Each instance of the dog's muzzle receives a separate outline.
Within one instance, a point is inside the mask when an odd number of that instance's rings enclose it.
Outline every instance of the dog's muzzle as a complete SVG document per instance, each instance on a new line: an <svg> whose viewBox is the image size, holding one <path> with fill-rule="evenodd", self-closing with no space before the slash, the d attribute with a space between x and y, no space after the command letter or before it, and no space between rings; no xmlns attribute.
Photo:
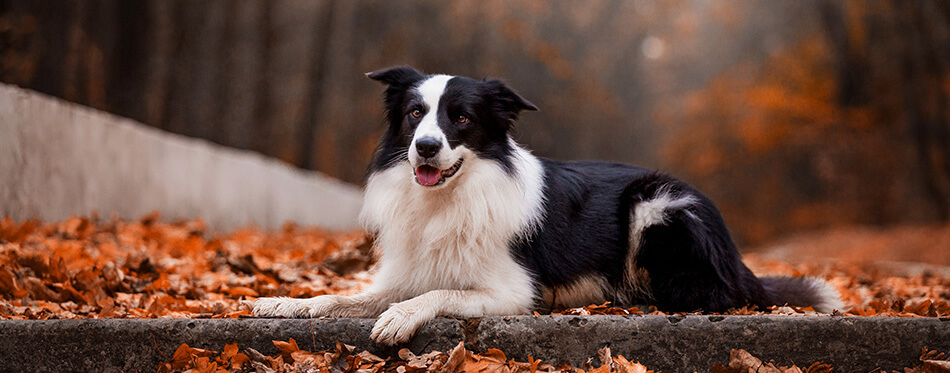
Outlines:
<svg viewBox="0 0 950 373"><path fill-rule="evenodd" d="M425 186L436 186L444 183L446 179L455 175L460 168L464 160L460 158L453 166L443 170L433 166L425 164L415 168L414 173L415 179L418 184Z"/></svg>

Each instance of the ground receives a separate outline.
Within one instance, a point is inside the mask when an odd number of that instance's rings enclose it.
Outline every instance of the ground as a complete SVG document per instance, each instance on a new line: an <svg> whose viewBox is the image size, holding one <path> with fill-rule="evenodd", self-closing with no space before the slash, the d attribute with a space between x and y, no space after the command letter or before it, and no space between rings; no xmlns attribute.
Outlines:
<svg viewBox="0 0 950 373"><path fill-rule="evenodd" d="M114 218L74 217L61 222L14 221L6 217L0 224L0 319L107 318L232 318L252 316L241 307L241 301L263 296L309 297L324 294L355 294L372 279L372 239L361 232L332 232L288 224L276 232L252 228L216 233L210 232L201 220L166 222L156 213L131 221ZM744 260L758 275L806 275L824 278L841 293L846 307L835 314L861 316L950 317L950 268L941 265L950 264L950 227L938 226L869 231L865 229L839 230L824 234L795 237L745 255ZM403 358L403 364L375 362L367 355L360 364L345 346L323 353L287 352L293 342L276 342L287 356L267 357L238 352L230 345L212 354L183 345L165 368L236 367L248 362L279 370L287 364L336 365L345 372L338 358L350 359L348 369L397 370L441 369L444 364L495 360L511 370L546 370L544 364L506 362L502 351L479 355L463 350ZM567 314L607 314L660 313L654 309L622 309L606 304L558 311ZM811 309L779 306L764 310L744 308L727 312L731 314L815 314ZM634 363L609 356L598 366L601 371L631 371ZM735 351L734 359L744 359L743 352Z"/></svg>

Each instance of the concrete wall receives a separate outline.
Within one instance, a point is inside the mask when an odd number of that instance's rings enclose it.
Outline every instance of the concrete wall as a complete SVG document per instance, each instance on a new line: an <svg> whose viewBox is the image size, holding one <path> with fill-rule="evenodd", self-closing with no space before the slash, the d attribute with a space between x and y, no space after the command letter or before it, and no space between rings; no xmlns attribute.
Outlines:
<svg viewBox="0 0 950 373"><path fill-rule="evenodd" d="M74 214L89 214L94 210L105 216L115 213L131 219L158 209L166 219L202 217L212 229L231 229L253 223L266 228L276 227L289 220L302 224L342 229L355 227L361 202L361 191L357 187L314 172L298 170L248 151L240 151L154 129L143 124L12 86L0 84L0 215L7 215L16 220L35 218L46 220L62 219Z"/></svg>

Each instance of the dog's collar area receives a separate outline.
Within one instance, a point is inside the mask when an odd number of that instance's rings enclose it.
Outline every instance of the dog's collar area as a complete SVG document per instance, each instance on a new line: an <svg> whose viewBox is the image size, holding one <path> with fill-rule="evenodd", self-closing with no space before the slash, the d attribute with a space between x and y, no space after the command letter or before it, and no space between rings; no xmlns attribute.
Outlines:
<svg viewBox="0 0 950 373"><path fill-rule="evenodd" d="M445 180L453 176L457 173L461 166L463 162L462 157L454 164L450 168L443 170L438 170L439 174L439 180L432 184L425 184L421 181L419 173L422 167L430 167L432 166L425 165L418 167L414 169L414 179L417 184L427 187L434 187L443 184Z"/></svg>

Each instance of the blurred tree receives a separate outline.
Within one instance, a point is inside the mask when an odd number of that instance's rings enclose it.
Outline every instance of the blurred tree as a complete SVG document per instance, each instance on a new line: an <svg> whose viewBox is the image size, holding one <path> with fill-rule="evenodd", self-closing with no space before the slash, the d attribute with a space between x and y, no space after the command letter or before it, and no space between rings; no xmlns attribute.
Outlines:
<svg viewBox="0 0 950 373"><path fill-rule="evenodd" d="M638 1L598 0L579 5L568 1L516 1L442 2L206 0L0 0L0 80L122 115L165 130L257 152L353 182L360 182L381 129L380 88L361 74L389 65L410 64L428 72L503 77L542 111L525 115L515 136L540 155L566 159L600 159L634 163L676 174L699 186L719 204L740 242L753 245L796 231L846 224L924 223L950 220L950 1L812 0L779 3L763 0L712 2L697 0Z"/></svg>
<svg viewBox="0 0 950 373"><path fill-rule="evenodd" d="M946 221L950 210L950 143L947 136L950 126L947 97L950 92L950 29L950 4L944 2L822 1L814 9L817 16L799 19L805 32L793 44L775 49L760 61L745 61L714 76L710 83L686 94L687 108L662 119L682 128L667 145L668 158L720 201L728 221L745 221L735 229L749 242L761 242L786 232L845 224L891 224L897 222Z"/></svg>

